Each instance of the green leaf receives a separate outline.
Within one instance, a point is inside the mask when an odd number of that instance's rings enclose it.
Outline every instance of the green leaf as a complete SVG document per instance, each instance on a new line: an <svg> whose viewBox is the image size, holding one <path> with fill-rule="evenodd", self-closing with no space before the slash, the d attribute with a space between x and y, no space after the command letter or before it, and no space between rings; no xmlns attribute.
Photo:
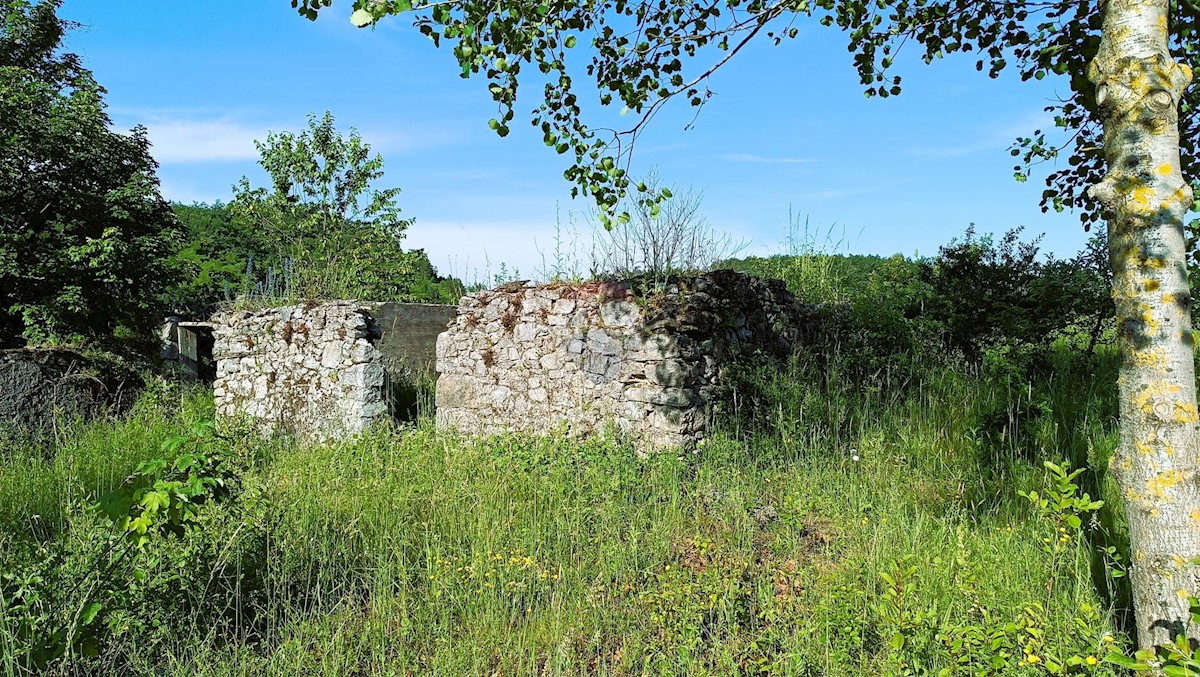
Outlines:
<svg viewBox="0 0 1200 677"><path fill-rule="evenodd" d="M1175 665L1166 665L1162 667L1163 674L1167 677L1196 677L1200 676L1200 673L1197 672L1187 667Z"/></svg>
<svg viewBox="0 0 1200 677"><path fill-rule="evenodd" d="M895 632L891 638L890 643L893 650L900 651L905 646L905 636L900 632Z"/></svg>
<svg viewBox="0 0 1200 677"><path fill-rule="evenodd" d="M127 515L132 502L129 496L125 494L116 492L112 492L101 497L96 504L100 511L112 521L116 521L123 516Z"/></svg>
<svg viewBox="0 0 1200 677"><path fill-rule="evenodd" d="M144 506L148 512L152 512L170 506L170 499L168 495L165 491L150 491L145 494L139 503Z"/></svg>
<svg viewBox="0 0 1200 677"><path fill-rule="evenodd" d="M1129 657L1121 653L1115 652L1110 652L1104 659L1104 661L1110 663L1134 670L1146 670L1148 667Z"/></svg>
<svg viewBox="0 0 1200 677"><path fill-rule="evenodd" d="M85 607L80 617L80 624L85 626L91 623L96 617L99 612L102 608L102 604L98 602L92 602Z"/></svg>
<svg viewBox="0 0 1200 677"><path fill-rule="evenodd" d="M570 49L575 47L577 41L575 36L571 35L565 39L564 44L566 48Z"/></svg>
<svg viewBox="0 0 1200 677"><path fill-rule="evenodd" d="M369 25L375 21L375 17L368 11L364 9L358 9L351 14L350 21L354 26L361 28Z"/></svg>

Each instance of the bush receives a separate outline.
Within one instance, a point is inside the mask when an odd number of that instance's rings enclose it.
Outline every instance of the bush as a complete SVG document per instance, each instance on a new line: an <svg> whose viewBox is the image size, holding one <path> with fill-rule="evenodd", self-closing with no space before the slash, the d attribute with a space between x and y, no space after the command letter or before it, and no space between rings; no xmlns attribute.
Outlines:
<svg viewBox="0 0 1200 677"><path fill-rule="evenodd" d="M1090 351L1097 339L1103 320L1113 314L1102 251L1103 242L1095 240L1077 257L1069 261L1041 260L1039 256L1040 237L1028 242L1020 241L1021 228L1009 230L998 242L990 235L977 237L972 226L966 230L964 237L941 248L937 257L923 265L923 278L932 287L927 312L942 326L947 347L960 351L971 360L978 360L986 347L1002 342L1046 346L1051 336L1082 320L1091 327Z"/></svg>
<svg viewBox="0 0 1200 677"><path fill-rule="evenodd" d="M55 16L61 0L31 3L26 0L11 0L3 5L3 29L0 33L0 137L6 141L0 146L0 347L59 344L88 345L127 355L157 356L156 329L163 312L163 296L172 278L171 259L177 248L177 221L161 195L144 128L136 128L128 135L112 132L103 100L104 91L75 55L60 52L63 34L73 26Z"/></svg>

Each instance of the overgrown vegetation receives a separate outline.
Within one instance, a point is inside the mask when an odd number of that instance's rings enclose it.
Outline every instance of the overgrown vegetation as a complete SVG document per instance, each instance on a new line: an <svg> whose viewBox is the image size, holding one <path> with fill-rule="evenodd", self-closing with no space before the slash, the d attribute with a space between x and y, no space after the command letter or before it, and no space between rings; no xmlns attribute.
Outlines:
<svg viewBox="0 0 1200 677"><path fill-rule="evenodd" d="M383 176L383 161L353 129L345 136L336 129L331 113L309 116L308 128L298 134L279 131L256 143L272 187L253 187L245 177L236 186L231 204L173 206L186 228L188 240L178 256L188 272L174 290L175 303L181 310L204 314L222 302L254 300L272 303L305 298L350 298L374 301L455 302L464 289L459 281L439 277L423 250L403 250L401 241L410 222L401 218L397 201L399 189L375 189L372 185Z"/></svg>
<svg viewBox="0 0 1200 677"><path fill-rule="evenodd" d="M179 255L186 273L171 292L171 302L176 311L193 316L205 316L220 305L251 299L266 301L297 298L304 285L295 283L298 275L313 278L323 273L307 259L290 257L267 231L235 217L229 205L220 204L173 204L173 209L184 227L186 241ZM386 241L375 247L360 243L359 248L345 254L348 258L341 263L340 288L326 287L328 293L355 299L455 304L466 288L459 279L440 276L422 249L402 250L396 241ZM353 267L363 267L363 275L354 275Z"/></svg>
<svg viewBox="0 0 1200 677"><path fill-rule="evenodd" d="M46 672L198 674L829 674L1124 674L1107 656L1126 651L1123 519L1106 463L1116 443L1113 348L1102 341L1088 351L1088 332L1036 332L1023 351L981 329L977 356L947 350L934 319L908 312L930 296L927 268L954 254L954 244L933 262L814 254L745 262L772 268L810 301L835 302L839 322L784 367L746 365L733 391L735 407L711 441L693 452L640 459L616 437L578 441L508 437L471 441L434 431L426 414L413 425L376 429L355 442L316 447L192 429L212 414L206 392L153 391L127 421L65 425L56 443L15 449L0 469L1 642L7 674ZM970 239L987 261L1006 244ZM1060 316L1066 326L1086 316Z"/></svg>

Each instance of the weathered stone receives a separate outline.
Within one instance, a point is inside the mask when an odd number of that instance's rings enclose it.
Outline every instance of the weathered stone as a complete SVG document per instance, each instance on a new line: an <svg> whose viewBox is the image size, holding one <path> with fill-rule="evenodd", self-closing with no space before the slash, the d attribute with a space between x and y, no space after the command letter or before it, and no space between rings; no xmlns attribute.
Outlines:
<svg viewBox="0 0 1200 677"><path fill-rule="evenodd" d="M620 342L612 337L605 329L596 329L591 331L587 335L587 349L595 353L610 356L616 356L622 352L622 346Z"/></svg>
<svg viewBox="0 0 1200 677"><path fill-rule="evenodd" d="M0 434L9 426L27 433L39 434L50 430L58 418L92 417L106 411L121 412L131 405L142 388L142 380L132 370L113 364L99 362L72 351L55 349L37 350L0 350Z"/></svg>
<svg viewBox="0 0 1200 677"><path fill-rule="evenodd" d="M359 432L387 410L383 397L384 369L370 337L377 336L368 307L352 302L337 302L319 305L286 307L248 313L214 316L214 355L219 359L214 395L218 417L226 419L244 416L256 421L264 431L284 430L310 439L324 440ZM229 359L242 353L240 360Z"/></svg>
<svg viewBox="0 0 1200 677"><path fill-rule="evenodd" d="M722 367L749 351L783 358L803 334L813 315L779 284L724 270L690 279L674 279L657 293L636 298L629 285L606 283L543 287L514 285L465 297L459 304L459 317L437 341L438 424L469 433L520 431L542 434L585 434L612 424L641 442L642 448L692 444L704 436L721 388ZM465 313L481 313L493 322L464 321ZM486 356L489 368L478 368Z"/></svg>
<svg viewBox="0 0 1200 677"><path fill-rule="evenodd" d="M637 306L630 302L621 300L608 302L600 305L599 310L602 324L607 327L617 327L624 328L633 326L639 320L639 314Z"/></svg>

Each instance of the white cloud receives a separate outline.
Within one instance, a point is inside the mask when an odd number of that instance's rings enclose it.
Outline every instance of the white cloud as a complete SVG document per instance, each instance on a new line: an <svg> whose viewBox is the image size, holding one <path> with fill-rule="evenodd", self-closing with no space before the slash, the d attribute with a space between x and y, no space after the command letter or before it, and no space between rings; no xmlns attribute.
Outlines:
<svg viewBox="0 0 1200 677"><path fill-rule="evenodd" d="M306 122L299 120L288 122L276 121L268 124L248 122L229 116L218 117L206 116L202 113L185 111L131 111L123 111L120 117L121 126L145 125L152 145L151 154L158 162L185 164L257 160L260 154L254 144L255 140L264 141L272 131L290 131L296 133L306 129ZM421 147L454 143L458 138L445 130L424 128L420 136L390 129L358 129L359 133L375 153L402 153ZM350 127L338 119L336 128L347 134Z"/></svg>
<svg viewBox="0 0 1200 677"><path fill-rule="evenodd" d="M144 120L152 146L151 153L160 163L187 163L254 160L260 156L253 143L257 139L265 139L269 129L265 126L248 124L228 118L205 120L169 118L162 117Z"/></svg>
<svg viewBox="0 0 1200 677"><path fill-rule="evenodd" d="M551 223L533 225L528 221L517 222L501 221L437 221L418 218L414 226L407 231L403 246L407 249L423 248L440 274L457 276L467 282L488 281L499 272L502 262L507 271L519 270L522 279L540 278L539 272L553 264L553 245L555 226ZM547 253L545 263L539 249Z"/></svg>
<svg viewBox="0 0 1200 677"><path fill-rule="evenodd" d="M212 203L219 200L228 200L228 195L219 193L199 187L193 182L162 179L160 183L160 193L168 201L190 204L199 202L206 203Z"/></svg>

